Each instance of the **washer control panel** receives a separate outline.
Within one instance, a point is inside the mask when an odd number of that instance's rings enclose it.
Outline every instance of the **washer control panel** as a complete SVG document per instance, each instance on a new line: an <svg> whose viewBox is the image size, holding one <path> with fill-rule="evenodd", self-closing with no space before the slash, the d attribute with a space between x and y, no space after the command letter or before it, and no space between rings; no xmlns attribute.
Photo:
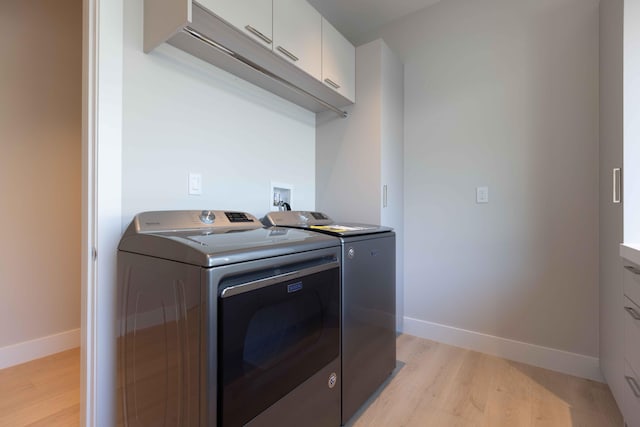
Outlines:
<svg viewBox="0 0 640 427"><path fill-rule="evenodd" d="M187 230L233 229L236 230L261 228L262 224L256 217L246 212L212 210L190 211L187 210L183 211L158 211L144 212L137 215L134 219L135 226L138 233L146 233L169 232Z"/></svg>
<svg viewBox="0 0 640 427"><path fill-rule="evenodd" d="M327 215L321 212L301 211L274 211L267 214L265 218L265 225L286 226L299 226L303 227L315 225L325 225L332 224L333 220Z"/></svg>

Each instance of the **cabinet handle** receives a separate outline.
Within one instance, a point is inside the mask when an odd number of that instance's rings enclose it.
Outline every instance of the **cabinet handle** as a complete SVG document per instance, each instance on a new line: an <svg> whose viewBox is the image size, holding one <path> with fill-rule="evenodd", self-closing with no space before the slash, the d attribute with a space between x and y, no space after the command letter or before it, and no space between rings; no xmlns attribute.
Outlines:
<svg viewBox="0 0 640 427"><path fill-rule="evenodd" d="M640 387L634 377L625 376L625 378L631 389L636 398L640 398Z"/></svg>
<svg viewBox="0 0 640 427"><path fill-rule="evenodd" d="M336 89L339 89L341 86L338 84L334 82L330 79L328 78L326 78L324 79L325 83L326 83Z"/></svg>
<svg viewBox="0 0 640 427"><path fill-rule="evenodd" d="M277 49L279 51L290 59L295 62L299 60L299 58L289 51L281 46L278 46Z"/></svg>
<svg viewBox="0 0 640 427"><path fill-rule="evenodd" d="M625 266L623 267L632 273L636 275L640 275L640 269L636 268L632 266Z"/></svg>
<svg viewBox="0 0 640 427"><path fill-rule="evenodd" d="M388 205L388 187L385 183L385 185L383 185L383 206L385 209Z"/></svg>
<svg viewBox="0 0 640 427"><path fill-rule="evenodd" d="M632 318L636 320L640 320L640 315L634 308L630 307L624 307L625 310L630 314Z"/></svg>
<svg viewBox="0 0 640 427"><path fill-rule="evenodd" d="M613 180L613 204L617 204L621 203L621 168L615 168L612 170Z"/></svg>
<svg viewBox="0 0 640 427"><path fill-rule="evenodd" d="M245 29L259 38L265 42L265 43L270 44L272 43L272 39L265 35L261 32L250 25L245 25Z"/></svg>

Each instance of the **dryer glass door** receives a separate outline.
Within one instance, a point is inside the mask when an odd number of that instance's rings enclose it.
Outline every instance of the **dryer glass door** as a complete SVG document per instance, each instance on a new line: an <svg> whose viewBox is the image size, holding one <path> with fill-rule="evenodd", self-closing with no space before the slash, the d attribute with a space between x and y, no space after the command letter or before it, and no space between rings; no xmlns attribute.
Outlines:
<svg viewBox="0 0 640 427"><path fill-rule="evenodd" d="M230 426L240 426L245 424L320 370L339 355L340 279L338 263L334 261L309 267L308 263L299 270L234 285L222 290L219 300L218 321L219 377L219 425Z"/></svg>

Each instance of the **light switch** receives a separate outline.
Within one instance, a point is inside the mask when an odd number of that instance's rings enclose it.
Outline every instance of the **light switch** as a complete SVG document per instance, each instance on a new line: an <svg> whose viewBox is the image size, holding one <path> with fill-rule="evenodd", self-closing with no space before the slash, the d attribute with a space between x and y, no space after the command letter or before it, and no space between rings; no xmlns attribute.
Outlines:
<svg viewBox="0 0 640 427"><path fill-rule="evenodd" d="M476 203L480 204L489 203L489 191L488 187L484 186L482 187L477 187L476 190Z"/></svg>
<svg viewBox="0 0 640 427"><path fill-rule="evenodd" d="M188 192L189 195L202 195L202 175L198 173L189 173L189 177Z"/></svg>

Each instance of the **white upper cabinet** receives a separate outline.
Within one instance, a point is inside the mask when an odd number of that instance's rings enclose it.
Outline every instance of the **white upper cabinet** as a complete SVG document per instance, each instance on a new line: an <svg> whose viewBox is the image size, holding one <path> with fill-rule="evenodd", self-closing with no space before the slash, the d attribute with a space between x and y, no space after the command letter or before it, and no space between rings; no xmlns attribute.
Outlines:
<svg viewBox="0 0 640 427"><path fill-rule="evenodd" d="M198 0L198 3L233 26L244 32L264 46L271 50L273 46L273 27L272 12L273 4L272 0Z"/></svg>
<svg viewBox="0 0 640 427"><path fill-rule="evenodd" d="M322 17L306 0L273 0L273 51L289 61L318 80L322 80Z"/></svg>
<svg viewBox="0 0 640 427"><path fill-rule="evenodd" d="M327 46L323 49L323 19L319 12L305 0L146 0L144 11L144 51L148 53L164 42L176 47L311 111L320 112L331 110L343 118L347 115L341 107L354 104L354 47L326 22L324 39ZM323 50L326 63L323 72Z"/></svg>
<svg viewBox="0 0 640 427"><path fill-rule="evenodd" d="M355 47L325 19L322 17L322 81L327 85L335 90L351 101L355 103Z"/></svg>

